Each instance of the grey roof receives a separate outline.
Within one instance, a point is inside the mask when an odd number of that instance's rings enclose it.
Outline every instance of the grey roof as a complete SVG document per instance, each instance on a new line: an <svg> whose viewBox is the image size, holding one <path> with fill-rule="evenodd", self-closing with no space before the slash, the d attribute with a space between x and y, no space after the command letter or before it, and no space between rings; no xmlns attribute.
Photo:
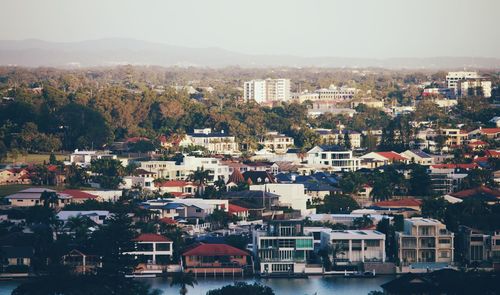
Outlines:
<svg viewBox="0 0 500 295"><path fill-rule="evenodd" d="M409 150L413 153L422 158L433 158L430 155L420 150Z"/></svg>

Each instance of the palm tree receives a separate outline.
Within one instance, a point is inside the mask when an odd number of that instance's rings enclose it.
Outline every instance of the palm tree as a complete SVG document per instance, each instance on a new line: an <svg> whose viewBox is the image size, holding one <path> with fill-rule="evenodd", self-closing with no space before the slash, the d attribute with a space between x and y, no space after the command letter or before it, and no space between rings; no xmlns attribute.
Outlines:
<svg viewBox="0 0 500 295"><path fill-rule="evenodd" d="M91 227L95 225L95 223L87 217L85 216L77 215L79 216L70 217L67 222L66 226L67 226L69 230L75 233L75 238L79 241L84 241L88 239L89 229Z"/></svg>
<svg viewBox="0 0 500 295"><path fill-rule="evenodd" d="M187 286L195 287L193 286L198 283L197 281L192 274L192 272L187 273L181 272L175 274L172 278L172 282L170 284L171 288L173 286L180 286L180 291L178 292L182 295L186 295L188 291Z"/></svg>
<svg viewBox="0 0 500 295"><path fill-rule="evenodd" d="M333 245L330 244L328 249L332 254L333 266L337 266L336 265L337 256L346 254L345 253L344 248L339 244L337 243Z"/></svg>
<svg viewBox="0 0 500 295"><path fill-rule="evenodd" d="M56 192L53 192L43 191L40 197L40 199L43 203L45 207L54 207L58 202L58 196Z"/></svg>
<svg viewBox="0 0 500 295"><path fill-rule="evenodd" d="M209 179L210 177L210 170L205 170L202 166L201 169L199 168L191 174L187 179L196 183L198 187L198 194L201 194L202 190L202 189Z"/></svg>

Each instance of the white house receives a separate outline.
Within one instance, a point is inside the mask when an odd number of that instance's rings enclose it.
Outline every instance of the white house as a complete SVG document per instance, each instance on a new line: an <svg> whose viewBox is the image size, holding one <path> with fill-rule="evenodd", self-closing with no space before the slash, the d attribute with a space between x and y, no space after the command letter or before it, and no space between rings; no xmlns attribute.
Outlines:
<svg viewBox="0 0 500 295"><path fill-rule="evenodd" d="M56 216L60 221L67 222L70 218L79 217L86 217L93 221L95 223L99 225L100 225L104 224L106 219L108 219L111 215L109 211L101 210L97 210L75 211L68 211L64 210L59 212Z"/></svg>
<svg viewBox="0 0 500 295"><path fill-rule="evenodd" d="M334 145L330 146L326 145L319 145L321 146L316 146L307 152L307 165L316 165L326 167L330 170L337 171L355 171L360 169L360 159L356 157L353 157L352 151L339 146Z"/></svg>
<svg viewBox="0 0 500 295"><path fill-rule="evenodd" d="M214 132L209 128L205 128L203 129L194 129L194 133L187 134L186 138L179 144L182 146L187 146L192 145L197 146L201 146L208 150L210 153L217 154L228 154L230 155L239 154L238 144L235 139L235 137L224 133L224 131L218 132Z"/></svg>
<svg viewBox="0 0 500 295"><path fill-rule="evenodd" d="M362 262L376 261L383 262L386 260L385 249L385 234L382 233L375 230L333 230L326 227L321 233L321 248L335 247L340 250L336 257L332 257L337 264L356 264Z"/></svg>
<svg viewBox="0 0 500 295"><path fill-rule="evenodd" d="M106 159L117 159L117 155L111 154L111 152L109 151L81 151L77 149L70 155L70 160L71 161L64 163L68 165L75 164L82 167L89 167L92 161L95 160L108 158Z"/></svg>
<svg viewBox="0 0 500 295"><path fill-rule="evenodd" d="M409 163L413 163L421 165L429 166L434 164L434 158L430 155L420 150L408 150L406 151L401 153L401 155L408 159Z"/></svg>
<svg viewBox="0 0 500 295"><path fill-rule="evenodd" d="M256 185L252 185L248 188L252 191L262 191L269 192L275 194L279 196L279 201L280 205L284 206L288 206L293 209L300 210L302 215L304 216L310 213L307 207L307 203L308 199L311 203L311 197L305 194L305 189L303 184L297 184L275 183L267 183L269 184Z"/></svg>
<svg viewBox="0 0 500 295"><path fill-rule="evenodd" d="M169 263L171 258L173 254L173 242L169 239L161 235L145 233L140 235L131 241L135 242L134 243L134 250L130 251L124 252L124 254L132 255L142 263L150 264L155 265L164 265Z"/></svg>

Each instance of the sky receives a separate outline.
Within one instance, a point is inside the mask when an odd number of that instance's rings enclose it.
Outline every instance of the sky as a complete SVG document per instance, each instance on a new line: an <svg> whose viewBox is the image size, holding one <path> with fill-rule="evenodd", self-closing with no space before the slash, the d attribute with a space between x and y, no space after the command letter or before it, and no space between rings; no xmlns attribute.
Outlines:
<svg viewBox="0 0 500 295"><path fill-rule="evenodd" d="M0 0L0 40L39 39L49 41L69 42L108 38L128 38L197 48L216 47L247 54L271 54L305 56L361 57L366 58L463 56L500 58L500 26L498 22L500 0L271 0L67 0Z"/></svg>

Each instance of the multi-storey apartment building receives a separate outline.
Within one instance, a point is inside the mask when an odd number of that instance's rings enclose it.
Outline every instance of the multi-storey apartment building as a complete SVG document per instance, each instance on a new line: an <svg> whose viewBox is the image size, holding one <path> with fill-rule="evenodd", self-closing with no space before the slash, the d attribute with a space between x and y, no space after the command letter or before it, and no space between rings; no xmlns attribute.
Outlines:
<svg viewBox="0 0 500 295"><path fill-rule="evenodd" d="M221 159L204 157L184 156L183 162L177 163L174 161L146 161L140 162L140 168L154 173L159 178L166 180L185 180L195 171L199 169L209 170L209 177L208 181L209 183L218 179L223 179L227 181L229 178L229 166L221 164Z"/></svg>
<svg viewBox="0 0 500 295"><path fill-rule="evenodd" d="M340 130L335 130L325 129L319 128L314 131L319 134L322 142L325 144L334 144L336 145L344 143L345 135L347 132L349 139L352 148L361 148L361 133L357 132L358 131L344 129Z"/></svg>
<svg viewBox="0 0 500 295"><path fill-rule="evenodd" d="M259 103L278 101L288 101L290 98L290 79L267 79L265 80L254 80L248 81L244 83L244 100L254 100Z"/></svg>
<svg viewBox="0 0 500 295"><path fill-rule="evenodd" d="M429 169L429 174L431 181L431 188L434 193L439 195L443 195L455 192L460 188L463 179L468 175L467 170L474 168L474 164L437 164L435 165L431 165Z"/></svg>
<svg viewBox="0 0 500 295"><path fill-rule="evenodd" d="M314 249L313 242L313 236L305 236L303 229L303 222L299 220L270 221L266 230L253 230L253 249L259 265L259 270L261 274L268 274L285 273L289 274L306 272L308 258Z"/></svg>
<svg viewBox="0 0 500 295"><path fill-rule="evenodd" d="M197 146L201 146L211 153L216 154L227 154L231 155L239 153L238 144L235 139L235 137L227 134L223 131L219 132L214 132L209 128L202 129L194 129L194 133L187 134L186 138L179 144L182 146L187 146L192 145Z"/></svg>
<svg viewBox="0 0 500 295"><path fill-rule="evenodd" d="M460 71L458 72L449 72L446 76L447 87L452 90L455 94L457 94L458 86L459 82L468 79L476 79L481 78L479 74L476 72L472 72Z"/></svg>
<svg viewBox="0 0 500 295"><path fill-rule="evenodd" d="M142 234L132 240L134 243L134 250L125 252L124 254L132 255L136 257L141 263L145 263L151 265L163 264L167 264L170 260L173 254L173 242L169 239L161 235L155 234Z"/></svg>
<svg viewBox="0 0 500 295"><path fill-rule="evenodd" d="M468 133L466 132L462 132L460 129L456 128L446 128L444 129L440 129L438 133L440 135L444 136L446 140L445 143L446 146L450 147L463 145L465 141L468 137Z"/></svg>
<svg viewBox="0 0 500 295"><path fill-rule="evenodd" d="M460 249L461 258L464 262L468 264L476 262L482 262L487 261L491 257L492 243L491 235L481 231L462 225L459 225L459 231L457 237L459 243L456 247Z"/></svg>
<svg viewBox="0 0 500 295"><path fill-rule="evenodd" d="M398 257L402 265L405 266L414 263L426 262L435 263L450 263L454 261L454 234L446 229L446 226L438 220L418 217L407 219L404 220L404 232L396 232L398 248Z"/></svg>
<svg viewBox="0 0 500 295"><path fill-rule="evenodd" d="M457 96L462 97L473 95L474 96L482 96L486 98L492 97L491 96L492 85L491 81L486 80L483 78L479 79L468 79L459 81L457 87Z"/></svg>
<svg viewBox="0 0 500 295"><path fill-rule="evenodd" d="M356 88L343 87L339 87L332 84L327 88L319 89L313 92L303 92L298 95L299 102L303 102L308 100L313 101L319 100L326 101L343 101L348 100L352 100L357 92Z"/></svg>
<svg viewBox="0 0 500 295"><path fill-rule="evenodd" d="M265 136L258 142L266 148L272 150L277 153L286 153L286 151L294 146L294 140L293 138L277 132L267 132Z"/></svg>
<svg viewBox="0 0 500 295"><path fill-rule="evenodd" d="M352 151L340 146L336 145L319 145L321 146L316 146L307 152L307 165L314 165L327 166L330 170L337 171L355 171L360 169L360 159L353 156Z"/></svg>
<svg viewBox="0 0 500 295"><path fill-rule="evenodd" d="M362 262L384 262L386 258L385 249L385 234L374 230L334 230L326 228L321 231L321 248L326 249L336 249L336 256L331 258L338 265L356 264ZM329 251L331 256L333 255L333 251ZM309 230L306 227L306 232Z"/></svg>

